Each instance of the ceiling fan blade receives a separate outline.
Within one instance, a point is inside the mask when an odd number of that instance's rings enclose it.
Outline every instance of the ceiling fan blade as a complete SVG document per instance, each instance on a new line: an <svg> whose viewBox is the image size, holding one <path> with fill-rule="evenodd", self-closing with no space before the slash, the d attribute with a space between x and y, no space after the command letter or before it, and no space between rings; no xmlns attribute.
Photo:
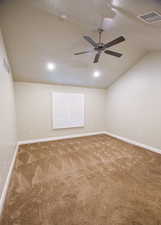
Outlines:
<svg viewBox="0 0 161 225"><path fill-rule="evenodd" d="M105 44L103 48L105 49L106 48L112 47L112 46L120 43L126 40L125 39L123 36L121 36L112 41L107 43L108 44Z"/></svg>
<svg viewBox="0 0 161 225"><path fill-rule="evenodd" d="M83 52L74 53L74 55L79 55L89 53L92 51L81 51Z"/></svg>
<svg viewBox="0 0 161 225"><path fill-rule="evenodd" d="M95 47L97 47L97 43L92 39L88 36L84 36L84 39L88 41L89 43Z"/></svg>
<svg viewBox="0 0 161 225"><path fill-rule="evenodd" d="M97 53L94 59L94 63L98 63L100 57L100 53Z"/></svg>
<svg viewBox="0 0 161 225"><path fill-rule="evenodd" d="M113 56L120 57L123 55L120 53L108 50L107 50L105 51L103 52L105 53Z"/></svg>

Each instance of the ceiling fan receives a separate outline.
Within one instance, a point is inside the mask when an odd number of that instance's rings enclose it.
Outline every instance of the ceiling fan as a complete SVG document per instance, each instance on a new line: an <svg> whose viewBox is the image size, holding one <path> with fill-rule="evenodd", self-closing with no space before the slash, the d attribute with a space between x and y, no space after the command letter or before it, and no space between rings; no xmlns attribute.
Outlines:
<svg viewBox="0 0 161 225"><path fill-rule="evenodd" d="M105 30L101 29L98 29L99 35L99 41L97 44L91 37L87 36L84 36L84 39L90 43L94 48L95 49L93 50L97 52L94 59L94 63L98 63L101 53L103 52L110 55L117 57L121 57L122 55L123 54L114 51L108 50L106 50L106 49L111 47L124 41L125 41L125 38L122 36L119 37L110 42L106 43L107 44L102 43L101 39L102 33ZM86 51L80 52L73 54L75 55L79 55L89 53L93 51L88 51L88 50Z"/></svg>

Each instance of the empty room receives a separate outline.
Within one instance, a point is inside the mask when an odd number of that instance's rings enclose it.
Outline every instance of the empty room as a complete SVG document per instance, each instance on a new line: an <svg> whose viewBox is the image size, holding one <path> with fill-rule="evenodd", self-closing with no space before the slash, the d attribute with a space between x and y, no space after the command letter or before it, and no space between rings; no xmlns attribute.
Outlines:
<svg viewBox="0 0 161 225"><path fill-rule="evenodd" d="M161 225L161 0L156 0L21 0L0 0L0 225Z"/></svg>

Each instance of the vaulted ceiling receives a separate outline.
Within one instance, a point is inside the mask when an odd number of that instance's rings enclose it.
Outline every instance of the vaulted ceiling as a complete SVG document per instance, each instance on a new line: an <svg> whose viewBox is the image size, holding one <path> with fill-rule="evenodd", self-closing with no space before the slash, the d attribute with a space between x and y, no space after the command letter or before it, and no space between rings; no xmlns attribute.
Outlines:
<svg viewBox="0 0 161 225"><path fill-rule="evenodd" d="M161 13L161 0L89 0L87 1L81 0L4 0L0 5L0 24L4 37L8 54L11 64L15 81L35 82L65 84L105 88L107 87L139 61L148 51L157 50L161 50L161 22L150 24L145 23L138 18L138 16L153 10ZM105 43L121 35L125 37L126 41L110 49L123 53L123 58L118 58L102 54L98 64L93 64L94 53L85 55L75 56L73 52L81 51L85 49L91 49L91 46L83 39L83 35L89 35L96 40L98 39L97 29L102 26L105 31L103 34L103 42ZM45 66L47 62L54 62L57 68L52 72L47 71ZM95 70L101 71L101 76L96 79L92 76Z"/></svg>

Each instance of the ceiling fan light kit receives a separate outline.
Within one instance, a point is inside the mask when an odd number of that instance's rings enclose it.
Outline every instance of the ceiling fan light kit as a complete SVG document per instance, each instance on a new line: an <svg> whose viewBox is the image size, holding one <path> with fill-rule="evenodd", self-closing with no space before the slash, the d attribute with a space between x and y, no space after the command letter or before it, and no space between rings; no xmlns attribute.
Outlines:
<svg viewBox="0 0 161 225"><path fill-rule="evenodd" d="M94 51L98 52L96 54L93 62L96 63L98 63L100 58L101 53L104 52L106 54L111 55L117 57L121 57L122 55L123 54L114 51L108 50L106 50L106 49L118 44L126 40L125 39L123 36L121 36L117 38L112 41L105 44L102 41L102 33L104 30L102 29L98 29L99 37L98 43L95 42L92 38L88 36L84 36L84 39L90 43L94 48ZM79 55L89 53L92 51L83 51L81 52L75 53L75 55Z"/></svg>

